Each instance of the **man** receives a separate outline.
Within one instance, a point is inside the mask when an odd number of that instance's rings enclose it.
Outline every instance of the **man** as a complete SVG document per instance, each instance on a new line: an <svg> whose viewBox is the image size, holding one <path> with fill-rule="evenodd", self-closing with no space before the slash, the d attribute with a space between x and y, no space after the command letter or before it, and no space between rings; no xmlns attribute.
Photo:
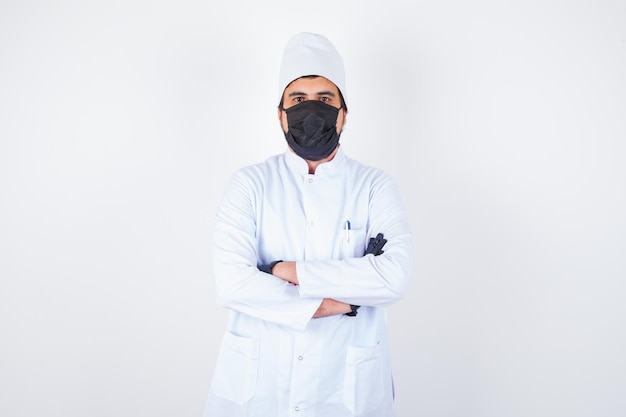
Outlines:
<svg viewBox="0 0 626 417"><path fill-rule="evenodd" d="M344 66L340 56L329 40L319 34L301 33L289 40L284 52L280 73L278 118L288 144L287 151L258 164L242 168L234 174L217 212L214 239L214 267L218 303L231 310L228 327L223 339L204 417L228 417L247 416L270 417L294 416L341 417L348 416L381 417L393 416L393 390L384 307L398 301L406 292L412 261L412 237L395 181L380 170L365 166L347 157L339 145L339 137L347 116Z"/></svg>

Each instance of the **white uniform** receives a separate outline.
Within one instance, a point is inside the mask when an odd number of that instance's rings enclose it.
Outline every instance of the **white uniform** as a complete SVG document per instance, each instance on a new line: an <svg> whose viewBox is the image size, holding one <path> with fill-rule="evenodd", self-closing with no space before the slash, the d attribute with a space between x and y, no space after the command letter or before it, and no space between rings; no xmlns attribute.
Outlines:
<svg viewBox="0 0 626 417"><path fill-rule="evenodd" d="M406 291L412 263L412 237L395 181L383 172L348 158L340 148L332 161L319 165L314 175L309 175L306 161L289 151L258 164L246 167L235 173L217 213L214 240L214 266L218 303L232 310L219 355L204 417L284 417L342 417L346 416L393 417L393 390L384 306L397 302ZM258 264L266 264L279 259L297 261L298 287L256 269ZM362 306L355 318L343 315L311 319L324 297ZM388 241L381 256L363 255L369 239L380 232Z"/></svg>

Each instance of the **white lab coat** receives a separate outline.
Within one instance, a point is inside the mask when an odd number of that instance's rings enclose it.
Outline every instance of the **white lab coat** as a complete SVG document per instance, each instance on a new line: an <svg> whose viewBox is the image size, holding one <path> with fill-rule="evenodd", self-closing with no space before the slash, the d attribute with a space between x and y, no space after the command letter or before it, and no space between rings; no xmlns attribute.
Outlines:
<svg viewBox="0 0 626 417"><path fill-rule="evenodd" d="M407 289L412 261L412 235L395 181L383 172L348 158L340 148L332 161L319 165L314 175L309 175L306 161L289 151L235 172L217 212L214 239L214 267L218 303L231 310L229 322L220 350L204 417L280 417L287 416L310 417L393 417L393 390L384 307L398 301ZM257 265L279 260L297 261L298 287L258 270ZM362 306L355 317L341 315L315 319L311 318L324 297ZM369 239L381 231L387 240L382 256L363 255Z"/></svg>

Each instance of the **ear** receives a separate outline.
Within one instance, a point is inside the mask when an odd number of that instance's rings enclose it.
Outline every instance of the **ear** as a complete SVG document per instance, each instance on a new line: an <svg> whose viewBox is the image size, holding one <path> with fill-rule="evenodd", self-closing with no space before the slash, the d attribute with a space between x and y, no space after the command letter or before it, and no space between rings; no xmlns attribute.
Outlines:
<svg viewBox="0 0 626 417"><path fill-rule="evenodd" d="M341 128L342 131L347 122L347 112L345 108L342 108L343 114L343 118Z"/></svg>
<svg viewBox="0 0 626 417"><path fill-rule="evenodd" d="M281 110L280 107L277 111L277 116L281 130L284 132L286 132L287 131L286 122L283 121L284 110Z"/></svg>

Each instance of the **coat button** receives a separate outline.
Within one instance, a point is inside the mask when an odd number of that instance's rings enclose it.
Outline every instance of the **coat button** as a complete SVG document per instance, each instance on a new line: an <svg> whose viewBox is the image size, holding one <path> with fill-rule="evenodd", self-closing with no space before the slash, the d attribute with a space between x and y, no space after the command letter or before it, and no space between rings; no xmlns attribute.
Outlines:
<svg viewBox="0 0 626 417"><path fill-rule="evenodd" d="M297 412L299 411L299 407L297 406L293 409Z"/></svg>
<svg viewBox="0 0 626 417"><path fill-rule="evenodd" d="M308 181L310 183L312 183L314 180L311 178L309 178Z"/></svg>
<svg viewBox="0 0 626 417"><path fill-rule="evenodd" d="M303 356L298 356L298 360L302 361L303 360Z"/></svg>

